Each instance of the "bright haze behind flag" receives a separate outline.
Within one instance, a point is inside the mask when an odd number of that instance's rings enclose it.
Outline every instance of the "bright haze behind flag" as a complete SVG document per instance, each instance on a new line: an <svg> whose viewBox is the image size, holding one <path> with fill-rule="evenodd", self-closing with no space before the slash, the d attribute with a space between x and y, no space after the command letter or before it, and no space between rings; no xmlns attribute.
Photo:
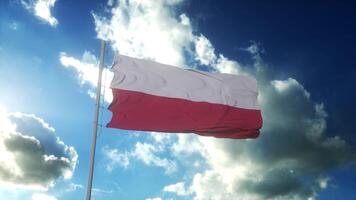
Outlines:
<svg viewBox="0 0 356 200"><path fill-rule="evenodd" d="M253 78L248 76L217 73L211 73L194 70L188 70L151 61L133 58L126 56L118 55L113 66L114 77L111 86L114 98L108 109L112 112L112 118L107 126L111 128L117 128L129 130L152 131L174 133L195 133L204 136L211 136L221 138L231 138L236 139L251 138L255 138L259 136L259 130L262 126L262 122L261 111L258 106L257 99L258 94L257 81Z"/></svg>

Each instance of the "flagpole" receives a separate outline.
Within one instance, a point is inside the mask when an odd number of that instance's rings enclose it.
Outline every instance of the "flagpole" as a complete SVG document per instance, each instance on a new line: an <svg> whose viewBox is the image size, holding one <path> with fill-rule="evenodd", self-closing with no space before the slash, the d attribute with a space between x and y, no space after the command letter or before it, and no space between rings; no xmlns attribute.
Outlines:
<svg viewBox="0 0 356 200"><path fill-rule="evenodd" d="M101 94L101 90L102 74L104 66L104 55L105 47L106 45L104 40L102 40L101 43L100 61L98 79L96 93L96 105L94 117L93 126L92 138L91 149L89 167L89 172L87 186L86 200L90 200L91 198L92 185L93 177L94 166L95 152L96 144L97 132L99 115L100 101Z"/></svg>

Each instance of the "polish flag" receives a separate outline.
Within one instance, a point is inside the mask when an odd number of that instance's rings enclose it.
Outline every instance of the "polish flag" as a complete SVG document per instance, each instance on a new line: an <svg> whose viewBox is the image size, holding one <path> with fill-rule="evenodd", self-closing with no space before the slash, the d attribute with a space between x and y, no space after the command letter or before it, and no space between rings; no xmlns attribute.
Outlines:
<svg viewBox="0 0 356 200"><path fill-rule="evenodd" d="M217 73L212 73L189 69L184 69L147 60L138 59L126 56L118 55L113 66L114 77L111 86L114 98L108 109L112 112L112 118L107 126L111 128L116 128L130 130L150 131L174 133L193 133L204 136L211 136L219 138L231 138L236 139L251 138L255 138L259 136L259 130L262 126L261 110L259 108L257 101L258 91L256 79L248 76Z"/></svg>

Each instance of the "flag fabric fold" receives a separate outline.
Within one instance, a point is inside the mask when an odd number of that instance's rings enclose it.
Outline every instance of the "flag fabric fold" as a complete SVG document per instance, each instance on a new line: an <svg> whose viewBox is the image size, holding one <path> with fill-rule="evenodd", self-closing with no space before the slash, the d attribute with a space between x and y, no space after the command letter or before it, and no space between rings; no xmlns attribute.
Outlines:
<svg viewBox="0 0 356 200"><path fill-rule="evenodd" d="M118 55L113 66L114 77L111 84L111 88L113 93L113 100L108 109L112 112L112 118L107 126L111 128L117 128L129 130L152 131L174 133L194 133L205 136L211 136L221 138L231 138L238 139L258 137L262 122L261 111L258 106L257 99L258 91L257 82L254 78L247 76L205 72L180 68L147 60L138 59L122 55Z"/></svg>

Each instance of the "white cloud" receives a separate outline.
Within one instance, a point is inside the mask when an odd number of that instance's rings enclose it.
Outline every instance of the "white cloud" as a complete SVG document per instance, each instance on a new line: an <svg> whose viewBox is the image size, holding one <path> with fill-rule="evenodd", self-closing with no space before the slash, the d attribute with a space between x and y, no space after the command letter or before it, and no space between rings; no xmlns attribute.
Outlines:
<svg viewBox="0 0 356 200"><path fill-rule="evenodd" d="M202 199L200 200L207 199L211 200L236 199L245 199L240 196L236 196L234 197L228 189L229 185L224 183L223 178L221 175L212 171L207 171L203 174L199 173L195 174L191 188L194 192L195 194L194 199Z"/></svg>
<svg viewBox="0 0 356 200"><path fill-rule="evenodd" d="M19 26L20 25L16 22L11 22L9 25L9 27L10 29L15 31L18 30Z"/></svg>
<svg viewBox="0 0 356 200"><path fill-rule="evenodd" d="M260 50L259 51L259 47L257 43L256 42L252 42L252 44L246 48L244 48L242 49L248 52L253 55L254 55L258 54Z"/></svg>
<svg viewBox="0 0 356 200"><path fill-rule="evenodd" d="M195 46L195 60L204 65L208 65L213 68L217 71L222 73L237 74L244 74L246 73L241 70L241 65L236 61L231 60L225 57L224 55L220 54L218 56L215 54L215 50L213 46L209 40L203 35L199 35L201 36L195 36L193 40L191 41Z"/></svg>
<svg viewBox="0 0 356 200"><path fill-rule="evenodd" d="M171 192L177 194L179 196L186 196L191 194L191 191L187 190L185 187L185 186L184 182L178 182L178 183L170 185L165 186L163 189L164 192Z"/></svg>
<svg viewBox="0 0 356 200"><path fill-rule="evenodd" d="M190 49L189 45L193 38L190 24L187 16L182 13L177 20L174 16L176 15L168 8L181 2L181 0L167 0L147 1L133 0L129 1L123 0L119 0L118 5L110 10L111 17L107 18L95 13L93 14L97 32L99 37L105 40L110 41L114 49L122 54L142 58L152 59L163 63L181 66L185 65L183 53Z"/></svg>
<svg viewBox="0 0 356 200"><path fill-rule="evenodd" d="M176 136L177 135L172 134L168 134L159 132L150 132L150 135L154 141L156 143L161 146L166 144L171 143L175 140Z"/></svg>
<svg viewBox="0 0 356 200"><path fill-rule="evenodd" d="M47 23L51 25L52 26L56 26L58 23L57 19L51 15L51 8L53 8L55 3L56 3L56 0L20 0L22 6L32 13L42 21Z"/></svg>
<svg viewBox="0 0 356 200"><path fill-rule="evenodd" d="M156 155L157 152L161 151L157 146L153 146L152 144L138 142L135 146L135 150L132 153L133 156L139 160L143 161L146 165L151 166L156 166L161 167L165 169L165 173L168 174L175 172L177 169L176 163L172 161L165 158L161 158Z"/></svg>
<svg viewBox="0 0 356 200"><path fill-rule="evenodd" d="M317 178L319 179L317 180L319 184L319 187L322 189L326 189L328 187L330 179L329 177L319 177L321 178Z"/></svg>
<svg viewBox="0 0 356 200"><path fill-rule="evenodd" d="M114 0L108 0L107 5L109 6L113 6L115 2Z"/></svg>
<svg viewBox="0 0 356 200"><path fill-rule="evenodd" d="M197 153L197 154L201 153L200 151L202 148L201 144L196 142L191 142L196 140L197 136L189 134L179 134L178 136L178 140L171 146L171 150L174 155L179 155L179 156L192 154ZM189 148L186 147L190 146L189 147Z"/></svg>
<svg viewBox="0 0 356 200"><path fill-rule="evenodd" d="M296 87L300 89L300 90L304 92L304 95L308 98L310 98L310 95L298 81L292 78L288 78L287 80L275 80L271 81L271 83L275 88L276 89L281 93L282 93L291 87Z"/></svg>
<svg viewBox="0 0 356 200"><path fill-rule="evenodd" d="M125 169L127 168L129 164L130 164L129 159L130 154L126 152L124 153L120 153L118 149L109 149L108 147L104 147L103 149L103 153L106 159L110 161L109 162L106 167L106 170L109 172L113 171L116 167L117 166L123 167Z"/></svg>
<svg viewBox="0 0 356 200"><path fill-rule="evenodd" d="M65 145L55 134L55 129L42 119L32 114L16 113L8 113L4 110L0 112L0 148L1 152L0 159L0 185L11 188L34 189L45 190L54 185L56 180L62 178L67 179L71 178L77 162L78 155L73 147Z"/></svg>
<svg viewBox="0 0 356 200"><path fill-rule="evenodd" d="M227 58L220 54L218 59L217 60L215 65L212 66L218 71L218 72L232 74L245 74L241 72L241 68L240 64L236 61L231 60Z"/></svg>
<svg viewBox="0 0 356 200"><path fill-rule="evenodd" d="M94 195L102 193L107 194L111 194L115 192L112 190L107 190L99 188L94 188L92 189L93 195Z"/></svg>
<svg viewBox="0 0 356 200"><path fill-rule="evenodd" d="M86 84L90 86L88 93L90 97L95 99L96 95L95 89L97 84L98 76L98 70L99 70L98 66L99 62L95 55L94 55L88 51L85 51L82 56L80 60L76 58L69 56L63 52L60 53L59 59L62 65L67 68L75 69L81 84L82 85ZM109 89L111 81L113 77L113 73L107 68L104 68L103 73L102 94L105 92L104 98L106 102L112 102L112 94Z"/></svg>
<svg viewBox="0 0 356 200"><path fill-rule="evenodd" d="M32 200L56 200L58 199L54 197L54 196L41 193L34 193L32 196Z"/></svg>
<svg viewBox="0 0 356 200"><path fill-rule="evenodd" d="M68 189L67 187L66 192L72 192L78 190L84 189L84 186L80 184L71 183L68 185Z"/></svg>
<svg viewBox="0 0 356 200"><path fill-rule="evenodd" d="M103 148L104 155L109 162L106 166L107 171L110 172L116 168L116 167L120 167L127 168L130 163L130 159L135 159L143 162L145 165L150 166L160 167L164 169L166 174L170 174L176 171L177 167L175 162L166 158L161 158L158 154L164 151L163 146L154 146L153 144L137 142L133 150L121 153L118 149L111 149L107 147Z"/></svg>
<svg viewBox="0 0 356 200"><path fill-rule="evenodd" d="M200 36L196 38L195 42L196 58L201 64L206 65L211 65L215 63L212 63L216 60L216 56L214 52L214 49L212 45L208 39L205 36L201 35Z"/></svg>
<svg viewBox="0 0 356 200"><path fill-rule="evenodd" d="M161 200L163 199L159 197L156 197L152 198L146 198L146 200Z"/></svg>
<svg viewBox="0 0 356 200"><path fill-rule="evenodd" d="M81 60L79 60L73 57L67 56L66 53L62 52L60 54L60 60L61 64L67 68L71 67L74 68L78 72L81 83L82 84L89 83L93 85L96 85L98 76L98 62L95 56L86 50L83 55Z"/></svg>
<svg viewBox="0 0 356 200"><path fill-rule="evenodd" d="M254 65L258 65L261 64L262 60L261 53L264 53L264 49L261 49L261 45L258 43L254 41L250 41L251 45L246 48L241 48L241 50L243 50L249 53L250 53L250 54L255 61Z"/></svg>

